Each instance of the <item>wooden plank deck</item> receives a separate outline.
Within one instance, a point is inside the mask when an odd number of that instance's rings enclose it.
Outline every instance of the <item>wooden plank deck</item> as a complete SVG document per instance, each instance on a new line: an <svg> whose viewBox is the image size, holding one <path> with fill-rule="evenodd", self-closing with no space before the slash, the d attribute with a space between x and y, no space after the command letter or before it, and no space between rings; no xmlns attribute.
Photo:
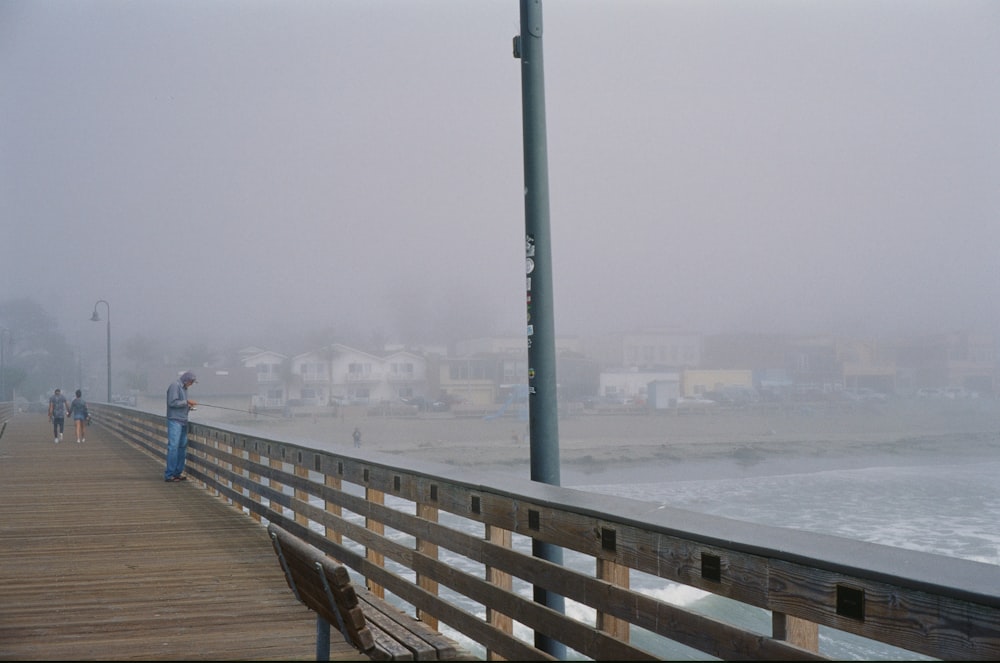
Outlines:
<svg viewBox="0 0 1000 663"><path fill-rule="evenodd" d="M68 420L64 441L54 445L49 421L44 413L20 413L11 417L0 441L0 660L310 660L315 658L316 615L296 601L282 574L264 527L206 493L197 482L167 483L162 480L163 464L95 426L89 429L86 442L78 445ZM331 660L367 660L336 636L331 643Z"/></svg>

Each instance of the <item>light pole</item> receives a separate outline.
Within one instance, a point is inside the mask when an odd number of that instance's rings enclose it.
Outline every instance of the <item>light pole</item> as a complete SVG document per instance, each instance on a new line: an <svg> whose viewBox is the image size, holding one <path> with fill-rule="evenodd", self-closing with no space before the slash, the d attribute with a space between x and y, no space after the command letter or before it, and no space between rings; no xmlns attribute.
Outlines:
<svg viewBox="0 0 1000 663"><path fill-rule="evenodd" d="M107 402L111 403L112 398L111 343L110 304L106 301L102 299L96 302L92 316L90 321L99 322L101 319L98 313L97 305L101 303L105 304L106 308L107 326L106 324L107 334Z"/></svg>
<svg viewBox="0 0 1000 663"><path fill-rule="evenodd" d="M5 351L4 336L6 335L8 346L11 338L11 330L5 327L0 327L0 401L4 401L6 393L5 376Z"/></svg>

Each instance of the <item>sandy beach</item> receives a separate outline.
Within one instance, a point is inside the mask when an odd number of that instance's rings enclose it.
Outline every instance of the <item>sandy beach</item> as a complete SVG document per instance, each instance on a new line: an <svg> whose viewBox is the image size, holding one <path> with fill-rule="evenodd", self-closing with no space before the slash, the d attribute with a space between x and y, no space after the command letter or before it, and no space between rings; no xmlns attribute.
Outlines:
<svg viewBox="0 0 1000 663"><path fill-rule="evenodd" d="M708 464L730 464L744 472L764 463L810 464L826 468L858 466L880 456L891 462L921 462L944 453L983 457L1000 453L1000 408L994 400L978 399L965 402L927 402L916 400L848 407L830 405L720 411L709 414L583 414L559 419L559 457L565 486L628 468L637 476L658 476L669 468L672 474ZM306 415L283 418L212 412L213 418L281 437L302 438L328 450L353 449L352 430L361 428L363 449L455 466L529 475L530 446L527 421L512 419L455 418L445 414L394 418L369 415L361 408L340 411L339 416Z"/></svg>

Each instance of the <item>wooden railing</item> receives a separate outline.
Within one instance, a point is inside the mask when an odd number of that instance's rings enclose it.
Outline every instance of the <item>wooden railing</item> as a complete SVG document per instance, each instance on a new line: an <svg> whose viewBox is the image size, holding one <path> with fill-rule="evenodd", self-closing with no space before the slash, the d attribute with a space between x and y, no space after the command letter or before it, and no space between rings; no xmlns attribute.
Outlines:
<svg viewBox="0 0 1000 663"><path fill-rule="evenodd" d="M552 658L533 638L553 639L584 658L624 660L665 658L675 642L723 659L820 659L818 629L820 625L935 658L1000 660L1000 567L824 535L753 524L503 476L408 461L371 452L331 453L247 430L191 424L187 472L215 495L260 521L274 523L314 545L356 572L375 593L393 600L436 628L449 627L483 649L484 658L522 660ZM694 612L630 588L641 577L644 583L679 583L770 612L770 628L763 632ZM92 405L96 420L130 443L162 458L166 439L164 418L124 407ZM530 554L536 540L560 547L567 554L562 566ZM562 596L573 610L553 610L531 599L534 587Z"/></svg>
<svg viewBox="0 0 1000 663"><path fill-rule="evenodd" d="M19 411L17 407L14 403L7 401L9 402L0 402L0 439L2 439L2 433L5 429L5 423Z"/></svg>

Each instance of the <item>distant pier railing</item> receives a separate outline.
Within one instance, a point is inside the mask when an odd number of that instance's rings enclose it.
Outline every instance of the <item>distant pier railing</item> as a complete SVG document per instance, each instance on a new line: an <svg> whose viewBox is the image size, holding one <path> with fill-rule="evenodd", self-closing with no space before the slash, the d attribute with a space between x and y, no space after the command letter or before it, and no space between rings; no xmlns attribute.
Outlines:
<svg viewBox="0 0 1000 663"><path fill-rule="evenodd" d="M189 436L188 473L221 499L261 522L272 522L308 541L357 573L375 594L388 598L437 629L445 625L481 648L486 659L543 660L552 657L533 643L538 635L558 641L582 656L598 660L666 659L674 642L726 660L824 659L817 632L820 625L939 659L1000 660L1000 570L998 566L801 531L759 525L486 473L394 458L371 452L334 453L248 431L193 423ZM770 628L765 633L674 605L631 587L678 583L770 612ZM132 444L162 459L166 436L164 417L124 407L92 404L95 420ZM567 554L563 566L532 556L533 539L562 547ZM565 615L531 600L534 586L567 598Z"/></svg>

